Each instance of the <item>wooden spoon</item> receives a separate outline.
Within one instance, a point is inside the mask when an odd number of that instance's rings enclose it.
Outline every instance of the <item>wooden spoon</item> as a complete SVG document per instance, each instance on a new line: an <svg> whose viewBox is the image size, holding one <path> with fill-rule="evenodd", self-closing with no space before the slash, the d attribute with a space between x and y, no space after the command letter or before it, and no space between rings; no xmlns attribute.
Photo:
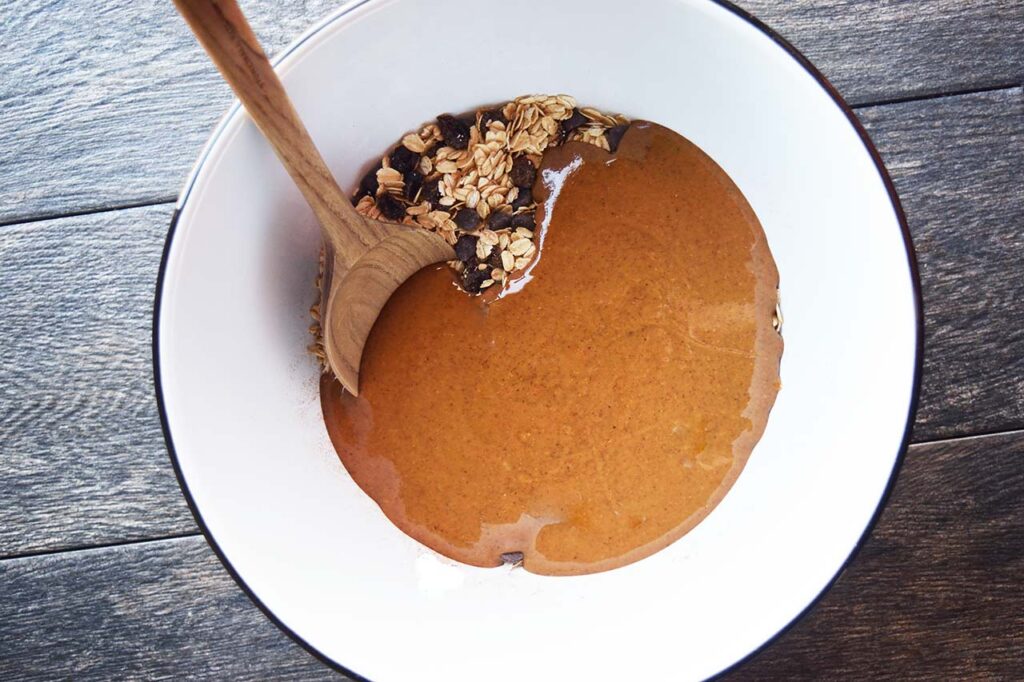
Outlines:
<svg viewBox="0 0 1024 682"><path fill-rule="evenodd" d="M357 395L361 353L371 327L393 291L412 274L427 265L455 258L454 251L440 236L427 230L372 220L358 214L331 174L235 0L174 0L178 9L276 153L316 215L323 233L326 255L321 300L321 318L324 346L330 369L346 389Z"/></svg>

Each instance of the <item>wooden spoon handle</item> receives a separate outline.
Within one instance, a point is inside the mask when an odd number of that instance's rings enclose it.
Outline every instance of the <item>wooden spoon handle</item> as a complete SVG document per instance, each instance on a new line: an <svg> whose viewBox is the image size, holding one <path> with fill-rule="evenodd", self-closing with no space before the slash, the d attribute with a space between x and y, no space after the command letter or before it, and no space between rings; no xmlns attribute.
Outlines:
<svg viewBox="0 0 1024 682"><path fill-rule="evenodd" d="M174 0L176 6L274 150L315 213L328 242L350 264L381 239L382 234L358 214L337 184L300 118L256 37L235 0Z"/></svg>

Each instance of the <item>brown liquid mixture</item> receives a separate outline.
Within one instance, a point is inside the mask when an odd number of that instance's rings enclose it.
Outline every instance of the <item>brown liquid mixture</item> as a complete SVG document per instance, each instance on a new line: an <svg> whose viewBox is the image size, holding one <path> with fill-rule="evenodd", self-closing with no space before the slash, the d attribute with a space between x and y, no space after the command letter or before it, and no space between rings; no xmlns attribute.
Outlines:
<svg viewBox="0 0 1024 682"><path fill-rule="evenodd" d="M706 154L676 133L651 123L634 123L613 155L583 143L568 143L547 153L534 191L540 206L547 197L539 256L503 296L471 298L456 290L447 266L427 268L396 291L372 330L363 355L361 396L344 395L334 379L324 378L320 391L329 434L348 472L401 530L444 555L477 566L499 566L504 553L522 552L526 570L553 575L590 573L617 567L650 555L679 538L707 515L732 485L762 433L777 392L782 341L772 325L778 275L758 220L733 182ZM548 186L559 170L565 180L558 195Z"/></svg>

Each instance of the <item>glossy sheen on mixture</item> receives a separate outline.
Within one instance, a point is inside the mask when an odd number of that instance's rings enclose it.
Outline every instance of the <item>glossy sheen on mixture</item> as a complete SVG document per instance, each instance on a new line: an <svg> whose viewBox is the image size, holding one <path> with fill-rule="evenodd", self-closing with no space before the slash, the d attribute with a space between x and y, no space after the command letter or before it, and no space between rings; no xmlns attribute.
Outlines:
<svg viewBox="0 0 1024 682"><path fill-rule="evenodd" d="M591 145L568 143L547 154L534 191L540 205L545 200L540 255L504 296L470 298L457 290L446 267L432 267L418 273L396 292L374 326L363 353L361 396L346 394L328 377L320 388L330 438L350 474L401 530L438 552L471 565L497 566L503 553L522 552L526 570L555 576L607 570L646 557L684 535L718 503L739 474L762 432L776 395L782 341L771 325L779 277L759 223L738 189L710 158L683 137L659 125L634 123L613 156Z"/></svg>

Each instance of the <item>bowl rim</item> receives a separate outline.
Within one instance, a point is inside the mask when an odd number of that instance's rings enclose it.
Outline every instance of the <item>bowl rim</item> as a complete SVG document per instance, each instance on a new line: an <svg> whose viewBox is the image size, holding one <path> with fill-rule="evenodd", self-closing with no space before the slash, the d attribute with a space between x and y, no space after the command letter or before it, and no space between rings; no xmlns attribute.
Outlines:
<svg viewBox="0 0 1024 682"><path fill-rule="evenodd" d="M906 456L919 403L923 365L923 345L924 315L919 266L908 223L894 185L877 149L852 108L816 66L784 37L750 13L727 0L706 0L723 8L760 31L778 45L812 77L843 113L869 154L887 193L902 234L911 280L915 318L915 350L911 392L904 432L887 482L875 510L846 558L818 594L793 618L759 646L708 679L719 679L742 666L773 644L800 621L816 606L855 559L870 536L888 502ZM220 118L183 185L170 220L156 280L151 334L154 387L161 428L174 474L191 513L204 538L223 566L238 586L269 620L316 659L333 669L359 681L370 681L317 649L277 617L248 585L229 561L206 524L184 477L175 448L166 411L161 378L159 336L161 305L167 265L179 218L201 170L229 123L243 109L236 97L225 114ZM356 0L321 18L270 60L275 67L321 31L348 13L376 0Z"/></svg>

